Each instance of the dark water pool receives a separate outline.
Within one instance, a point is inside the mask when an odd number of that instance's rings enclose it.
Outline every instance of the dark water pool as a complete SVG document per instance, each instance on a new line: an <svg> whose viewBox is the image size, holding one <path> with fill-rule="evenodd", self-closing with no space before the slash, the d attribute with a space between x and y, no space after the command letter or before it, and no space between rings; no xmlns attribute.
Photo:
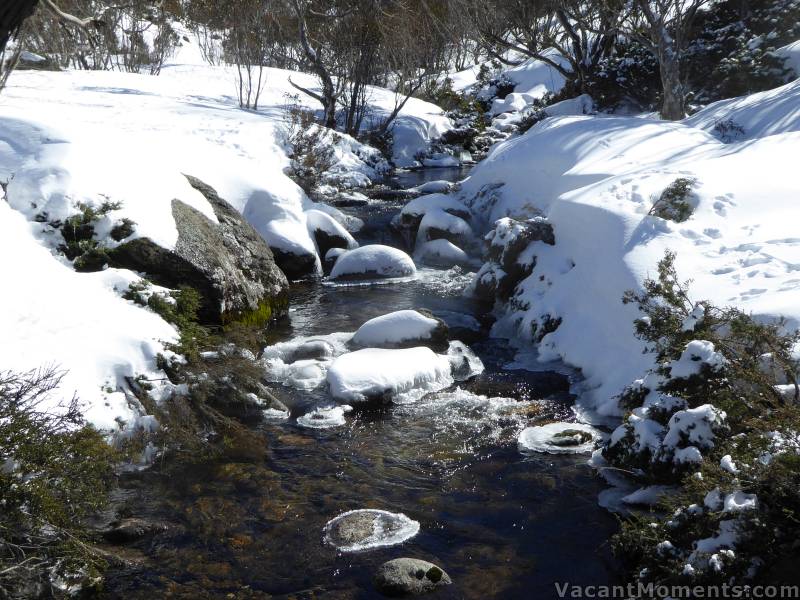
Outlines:
<svg viewBox="0 0 800 600"><path fill-rule="evenodd" d="M168 532L130 547L132 567L112 571L106 594L110 597L141 598L375 598L371 578L381 562L403 556L426 559L445 568L455 583L434 598L556 598L554 583L597 584L614 582L614 567L606 541L616 528L615 520L596 505L600 486L584 457L524 455L517 448L516 435L525 425L570 416L568 393L557 393L544 400L539 392L545 374L503 369L513 354L502 340L487 339L485 321L481 331L463 332L488 369L479 381L406 405L390 407L378 413L349 414L345 426L324 430L302 429L294 420L260 427L268 442L266 455L179 469L162 466L126 478L118 495L131 516L169 522ZM353 330L370 317L405 308L428 308L452 324L484 320L484 308L461 295L470 275L459 271L422 270L416 282L372 287L330 287L317 282L294 285L290 318L272 330L274 341ZM421 523L420 533L401 546L344 555L322 542L322 526L341 512L371 507L405 514ZM298 413L324 400L325 391L304 392L278 387L275 392ZM398 204L362 206L353 214L374 224L400 209ZM486 390L509 397L510 401L489 401ZM444 179L442 169L424 174L430 179ZM366 241L375 241L378 228L367 228Z"/></svg>

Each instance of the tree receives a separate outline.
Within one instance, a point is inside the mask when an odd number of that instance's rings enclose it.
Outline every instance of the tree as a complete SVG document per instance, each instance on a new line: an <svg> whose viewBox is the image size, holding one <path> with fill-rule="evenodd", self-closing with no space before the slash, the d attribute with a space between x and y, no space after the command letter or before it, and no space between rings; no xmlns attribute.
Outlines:
<svg viewBox="0 0 800 600"><path fill-rule="evenodd" d="M692 25L699 11L710 0L635 0L635 10L630 12L622 31L646 46L658 60L663 95L660 113L662 118L668 120L680 120L686 116L686 92L681 63L682 55L686 48Z"/></svg>

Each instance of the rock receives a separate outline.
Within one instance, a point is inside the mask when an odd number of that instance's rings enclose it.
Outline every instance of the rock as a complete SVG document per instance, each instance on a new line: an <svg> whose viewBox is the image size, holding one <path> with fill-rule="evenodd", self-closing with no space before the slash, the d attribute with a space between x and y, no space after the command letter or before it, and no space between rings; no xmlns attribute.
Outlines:
<svg viewBox="0 0 800 600"><path fill-rule="evenodd" d="M316 241L319 256L326 257L328 251L334 248L351 249L356 248L358 244L349 232L339 223L329 215L319 210L306 210L307 225L309 233Z"/></svg>
<svg viewBox="0 0 800 600"><path fill-rule="evenodd" d="M397 278L411 276L416 273L416 268L410 256L398 249L382 245L367 245L347 252L339 256L330 274L331 279L352 280Z"/></svg>
<svg viewBox="0 0 800 600"><path fill-rule="evenodd" d="M277 417L281 414L283 419L289 417L289 410L286 405L276 398L268 388L259 382L234 383L230 378L214 380L209 395L208 404L226 416L242 421L259 421L265 416Z"/></svg>
<svg viewBox="0 0 800 600"><path fill-rule="evenodd" d="M113 523L110 528L102 533L103 537L108 541L114 544L125 544L132 543L150 536L167 531L170 528L164 523L153 522L136 518L127 518Z"/></svg>
<svg viewBox="0 0 800 600"><path fill-rule="evenodd" d="M531 243L538 241L548 245L555 245L555 240L552 225L540 216L526 221L519 221L509 218L504 218L497 221L494 228L486 238L489 243L487 254L487 261L476 276L472 289L473 294L481 300L494 302L495 298L505 301L511 297L518 283L530 275L536 265L536 256L525 257L529 260L518 260Z"/></svg>
<svg viewBox="0 0 800 600"><path fill-rule="evenodd" d="M519 435L518 442L521 451L555 454L578 454L591 452L597 443L601 441L603 437L598 430L586 424L558 422L545 425L525 428Z"/></svg>
<svg viewBox="0 0 800 600"><path fill-rule="evenodd" d="M399 558L386 562L380 566L374 580L374 585L379 592L387 596L393 597L411 595L420 595L428 593L442 587L453 584L451 578L439 567L430 562L411 558Z"/></svg>
<svg viewBox="0 0 800 600"><path fill-rule="evenodd" d="M411 348L421 346L426 346L437 352L445 352L448 348L448 327L444 321L436 317L429 311L424 308L414 310L401 310L371 319L363 324L354 335L351 342L355 348Z"/></svg>
<svg viewBox="0 0 800 600"><path fill-rule="evenodd" d="M309 253L299 254L285 251L273 246L269 247L274 257L275 262L288 280L294 281L302 279L314 274L316 272L317 258L316 254Z"/></svg>
<svg viewBox="0 0 800 600"><path fill-rule="evenodd" d="M403 514L371 509L361 509L346 512L329 521L325 526L323 531L325 542L336 547L339 551L346 552L361 551L400 544L414 536L419 532L420 524Z"/></svg>
<svg viewBox="0 0 800 600"><path fill-rule="evenodd" d="M523 401L527 401L555 397L568 397L570 386L569 379L563 374L553 371L532 372L528 371L512 371L487 373L467 383L464 388L472 393L492 397L500 397L513 398Z"/></svg>
<svg viewBox="0 0 800 600"><path fill-rule="evenodd" d="M210 324L223 324L237 321L259 326L276 317L284 315L288 308L288 283L266 243L235 209L219 197L213 189L197 179L187 176L191 185L206 197L220 222L215 224L200 212L177 199L172 201L172 212L178 232L178 240L173 251L159 246L148 238L140 238L124 243L108 252L110 265L143 272L157 284L172 288L188 286L198 291L203 302L198 316L202 322Z"/></svg>
<svg viewBox="0 0 800 600"><path fill-rule="evenodd" d="M294 350L289 358L286 362L295 362L301 360L320 360L333 357L335 353L335 349L332 344L324 340L309 340L298 347Z"/></svg>

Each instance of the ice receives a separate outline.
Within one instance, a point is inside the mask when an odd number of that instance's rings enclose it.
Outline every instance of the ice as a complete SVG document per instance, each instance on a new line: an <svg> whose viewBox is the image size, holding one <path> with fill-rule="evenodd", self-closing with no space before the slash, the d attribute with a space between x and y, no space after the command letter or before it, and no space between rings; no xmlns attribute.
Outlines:
<svg viewBox="0 0 800 600"><path fill-rule="evenodd" d="M336 547L340 552L357 552L401 544L419 533L420 523L411 519L404 514L372 509L360 509L346 512L329 521L323 529L323 537L326 543ZM372 518L371 532L363 537L359 535L360 531L351 533L343 531L343 527L349 522Z"/></svg>
<svg viewBox="0 0 800 600"><path fill-rule="evenodd" d="M320 429L325 429L338 427L346 424L345 414L352 411L352 407L348 405L340 405L338 406L317 408L297 418L297 424L305 428Z"/></svg>
<svg viewBox="0 0 800 600"><path fill-rule="evenodd" d="M591 452L603 437L597 429L585 424L559 422L540 426L528 427L519 434L518 442L521 450L535 452L551 454L582 454Z"/></svg>

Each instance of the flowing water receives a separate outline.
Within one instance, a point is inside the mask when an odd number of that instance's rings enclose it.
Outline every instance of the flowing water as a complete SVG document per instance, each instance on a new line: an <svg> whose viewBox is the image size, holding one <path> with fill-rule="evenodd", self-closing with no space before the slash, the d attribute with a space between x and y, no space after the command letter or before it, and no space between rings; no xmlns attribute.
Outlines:
<svg viewBox="0 0 800 600"><path fill-rule="evenodd" d="M124 478L118 501L130 515L169 523L166 532L130 548L131 567L111 572L106 593L113 597L140 598L180 597L193 598L375 598L371 579L381 562L404 555L438 563L455 582L432 598L555 598L554 581L594 585L614 582L614 568L607 542L617 522L596 504L600 486L583 456L524 455L517 447L516 436L527 424L569 417L572 398L552 374L504 369L514 355L504 341L488 338L484 308L461 294L470 276L456 269L447 271L422 269L416 281L370 287L335 287L316 282L293 285L290 317L272 330L273 341L355 330L367 319L403 308L426 308L450 323L481 358L487 370L478 380L407 405L391 406L379 412L348 413L345 426L315 430L298 426L296 417L328 401L324 389L304 392L278 386L275 393L293 410L290 421L260 426L269 442L266 458L248 456L182 469L156 468ZM322 541L324 524L346 510L371 508L403 513L421 524L420 533L402 545L357 553L340 553ZM346 211L366 221L358 241L396 244L388 230L388 220L401 208L402 202L376 202ZM400 186L409 187L427 179L460 178L465 173L437 171L401 175Z"/></svg>

